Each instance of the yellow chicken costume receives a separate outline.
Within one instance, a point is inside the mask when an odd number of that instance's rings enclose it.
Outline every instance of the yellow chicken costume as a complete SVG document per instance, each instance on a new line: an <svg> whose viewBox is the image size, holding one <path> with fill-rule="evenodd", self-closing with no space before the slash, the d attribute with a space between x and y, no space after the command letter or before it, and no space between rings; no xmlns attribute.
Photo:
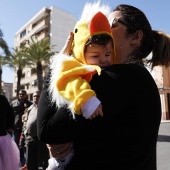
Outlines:
<svg viewBox="0 0 170 170"><path fill-rule="evenodd" d="M90 37L94 35L103 34L107 34L112 37L111 32L110 25L106 16L110 13L110 9L106 6L100 6L100 1L97 6L95 3L95 5L87 3L84 8L81 18L75 26L74 31L74 40L72 50L73 54L72 56L68 56L64 54L60 53L54 56L53 60L50 67L51 71L51 77L49 90L52 95L52 102L56 102L57 107L67 106L72 112L74 119L76 114L82 114L81 110L81 106L85 103L92 97L96 97L95 92L90 88L89 82L91 81L92 75L96 73L101 74L101 68L96 65L87 65L84 56L85 45Z"/></svg>

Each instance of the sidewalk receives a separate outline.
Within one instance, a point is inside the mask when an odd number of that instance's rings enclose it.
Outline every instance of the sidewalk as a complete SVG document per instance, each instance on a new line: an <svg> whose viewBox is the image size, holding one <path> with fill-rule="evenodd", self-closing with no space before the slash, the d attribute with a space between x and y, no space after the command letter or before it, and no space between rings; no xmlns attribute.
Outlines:
<svg viewBox="0 0 170 170"><path fill-rule="evenodd" d="M158 139L157 146L157 170L170 170L170 121L162 121L160 126Z"/></svg>

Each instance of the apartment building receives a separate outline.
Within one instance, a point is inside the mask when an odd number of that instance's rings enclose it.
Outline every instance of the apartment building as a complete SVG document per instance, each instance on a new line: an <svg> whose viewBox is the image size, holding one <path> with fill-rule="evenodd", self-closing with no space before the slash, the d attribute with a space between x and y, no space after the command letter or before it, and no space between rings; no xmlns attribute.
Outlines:
<svg viewBox="0 0 170 170"><path fill-rule="evenodd" d="M169 68L162 67L162 75L163 79L162 86L159 90L160 90L161 101L162 105L162 119L165 120L169 120L170 118L170 68L168 67Z"/></svg>
<svg viewBox="0 0 170 170"><path fill-rule="evenodd" d="M13 87L13 83L7 83L2 81L1 86L2 84L2 91L3 89L2 94L4 94L10 103L11 103L11 102L13 98L12 91Z"/></svg>
<svg viewBox="0 0 170 170"><path fill-rule="evenodd" d="M26 23L23 27L18 30L15 36L14 41L14 47L19 47L24 45L29 41L30 37L34 36L34 35L38 38L38 42L46 37L50 37L50 44L55 46L53 50L53 51L58 52L62 49L69 34L69 31L73 29L76 22L76 18L71 14L64 10L54 7L47 8L45 7L42 9ZM32 94L36 89L37 91L37 79L36 70L33 68L28 67L23 70L23 73L21 81L21 87L27 91L29 100L32 100ZM13 95L14 96L16 96L17 79L17 75L18 74L14 73ZM48 70L48 66L45 62L43 68L43 77L47 76Z"/></svg>
<svg viewBox="0 0 170 170"><path fill-rule="evenodd" d="M162 110L162 120L169 120L170 118L170 69L169 67L167 68L159 66L156 67L155 66L153 70L151 70L151 73L158 87L160 95Z"/></svg>

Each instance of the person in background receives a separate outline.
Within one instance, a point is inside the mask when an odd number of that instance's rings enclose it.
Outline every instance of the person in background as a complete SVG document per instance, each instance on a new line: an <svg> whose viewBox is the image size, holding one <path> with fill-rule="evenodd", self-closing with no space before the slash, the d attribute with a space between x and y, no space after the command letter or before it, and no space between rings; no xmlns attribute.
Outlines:
<svg viewBox="0 0 170 170"><path fill-rule="evenodd" d="M0 123L0 169L3 170L19 170L20 166L20 161L19 150L11 135L7 133L9 129L12 129L14 124L14 114L13 110L8 101L6 97L2 95L0 95L0 109L1 107L0 116L1 114Z"/></svg>
<svg viewBox="0 0 170 170"><path fill-rule="evenodd" d="M22 116L24 113L25 109L29 107L31 104L32 106L32 102L30 102L27 98L27 92L23 89L22 88L19 92L19 94L18 99L15 100L11 102L11 105L14 111L15 118L13 130L14 139L20 151L20 158L22 166L25 164L25 159L24 155L25 151L25 148L21 148L20 149L19 144L20 139L21 135L23 122L22 124Z"/></svg>
<svg viewBox="0 0 170 170"><path fill-rule="evenodd" d="M101 70L113 64L114 51L114 47L113 40L111 33L110 25L107 18L104 13L108 14L108 9L103 6L97 11L95 9L92 5L87 4L84 8L82 15L83 16L85 15L89 17L85 18L82 17L75 25L73 52L74 51L72 56L64 55L61 52L53 57L54 59L52 63L51 72L51 83L50 91L52 91L52 101L56 101L56 106L60 107L68 104L68 108L73 107L69 110L73 111L73 119L75 116L74 114L78 114L83 116L87 119L92 119L99 115L103 116L102 110L102 106L96 96L95 92L90 88L89 83L95 73L101 74ZM63 169L67 164L74 154L73 150L64 159L60 160L58 159L56 163L59 169ZM55 162L55 159L50 159L48 164L52 161ZM69 101L63 102L63 98ZM48 170L52 169L49 165ZM89 14L89 10L92 12ZM61 95L62 99L59 98Z"/></svg>
<svg viewBox="0 0 170 170"><path fill-rule="evenodd" d="M67 143L69 141L74 141L73 145L75 154L72 160L65 169L68 170L92 170L96 169L103 170L111 170L109 169L123 170L127 169L134 170L157 170L157 165L156 156L158 132L161 119L161 103L158 89L153 78L145 66L145 62L150 63L152 68L158 65L168 67L170 64L170 36L160 31L156 31L152 30L150 23L143 12L137 8L130 5L120 4L110 14L108 18L109 19L113 37L114 37L116 54L113 65L103 70L100 76L94 75L90 84L92 89L96 92L97 96L101 102L104 116L95 118L90 121L80 116L76 115L76 120L71 119L69 110L65 107L58 109L56 105L49 102L51 97L48 90L50 78L47 78L39 103L38 114L38 136L41 141L52 144L49 148L54 157L58 159L62 159L69 152L71 148ZM70 56L72 43L74 38L71 33L64 51ZM147 56L152 52L151 58L147 59Z"/></svg>
<svg viewBox="0 0 170 170"><path fill-rule="evenodd" d="M24 116L23 131L25 137L26 151L26 163L25 167L29 168L27 169L30 170L37 170L39 166L40 167L43 167L43 170L47 169L49 156L49 151L45 143L39 141L38 137L37 136L37 112L38 104L41 93L40 91L35 91L33 94L33 103L26 111Z"/></svg>

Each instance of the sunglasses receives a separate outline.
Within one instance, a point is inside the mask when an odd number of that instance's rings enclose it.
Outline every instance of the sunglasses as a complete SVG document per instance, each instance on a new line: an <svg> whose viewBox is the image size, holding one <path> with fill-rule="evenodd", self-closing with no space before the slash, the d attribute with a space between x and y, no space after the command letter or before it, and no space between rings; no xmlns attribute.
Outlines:
<svg viewBox="0 0 170 170"><path fill-rule="evenodd" d="M136 31L136 28L135 28L124 21L121 20L117 18L110 18L109 21L109 23L112 30L114 22L118 22L123 25L135 31Z"/></svg>

